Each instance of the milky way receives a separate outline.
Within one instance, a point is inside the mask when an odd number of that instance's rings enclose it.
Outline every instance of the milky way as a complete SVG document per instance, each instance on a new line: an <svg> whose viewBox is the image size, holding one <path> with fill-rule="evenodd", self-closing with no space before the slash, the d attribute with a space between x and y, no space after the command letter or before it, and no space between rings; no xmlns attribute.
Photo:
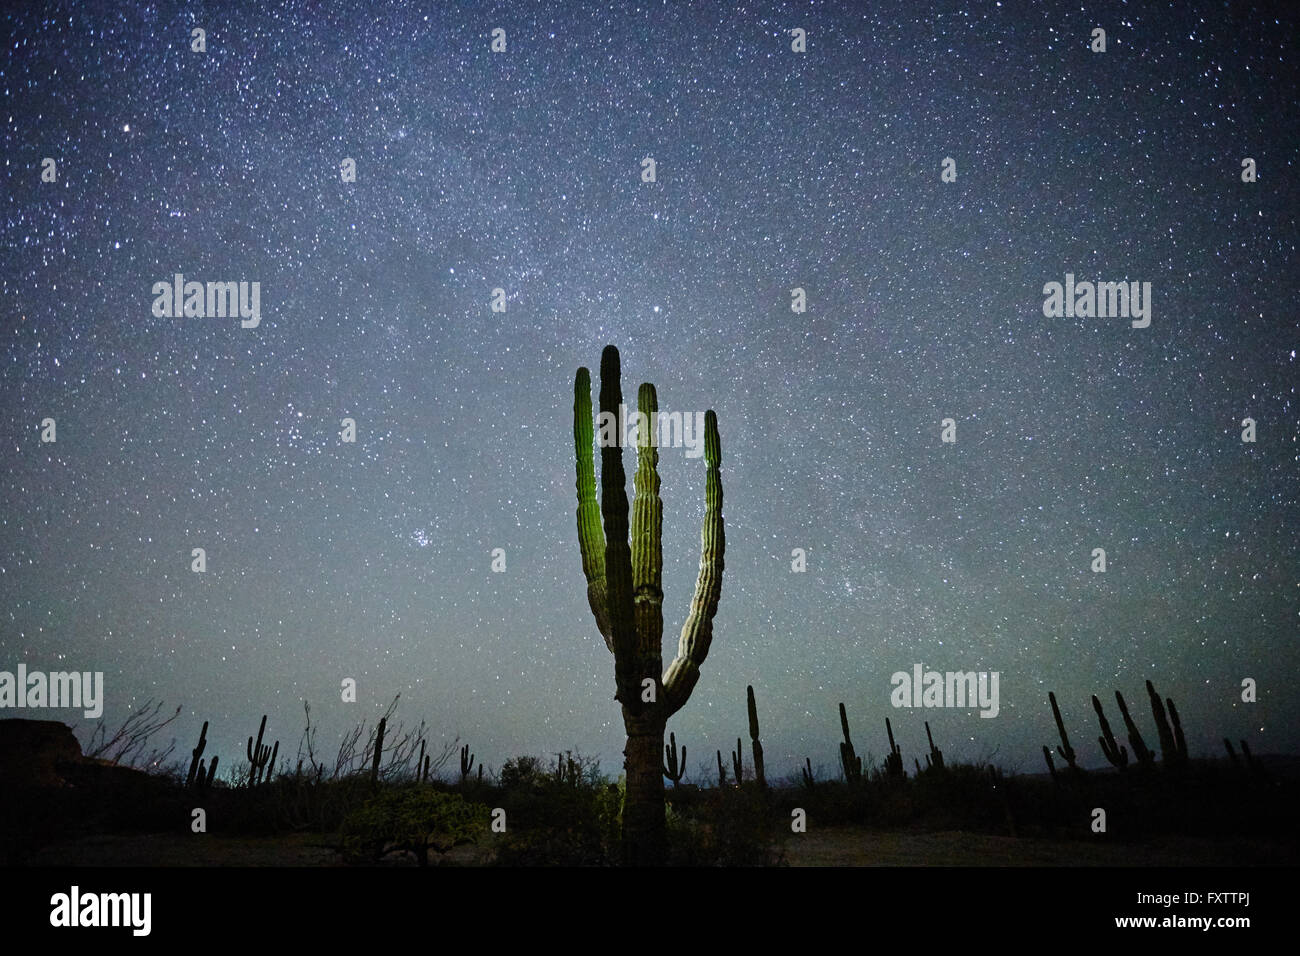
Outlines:
<svg viewBox="0 0 1300 956"><path fill-rule="evenodd" d="M669 727L691 752L689 778L745 732L745 685L755 686L771 777L804 760L837 774L838 701L846 702L859 751L883 756L888 715L910 768L929 722L949 761L991 758L1011 770L1042 771L1041 744L1057 741L1046 694L1055 690L1085 767L1102 765L1089 697L1123 691L1153 741L1143 682L1177 701L1192 755L1220 755L1222 737L1246 738L1258 754L1300 746L1297 494L1296 14L1242 15L1208 3L1080 4L602 4L563 3L319 5L30 4L3 19L3 349L0 373L0 669L103 671L110 725L150 697L185 706L174 730L185 749L209 719L209 750L234 763L262 714L292 760L307 699L327 741L401 697L398 717L467 741L491 767L516 754L578 749L617 771L623 740L609 656L587 606L575 528L572 378L611 342L622 351L625 392L654 381L664 410L717 410L728 551L713 646L693 697ZM704 505L703 460L663 448L665 656L690 606ZM892 708L890 675L918 664L941 671L999 672L1001 710ZM155 282L259 282L260 321L153 313ZM1045 315L1045 284L1077 281L1151 283L1149 327L1120 316ZM340 701L343 678L358 680L358 702ZM1258 702L1242 702L1243 679L1258 681Z"/></svg>

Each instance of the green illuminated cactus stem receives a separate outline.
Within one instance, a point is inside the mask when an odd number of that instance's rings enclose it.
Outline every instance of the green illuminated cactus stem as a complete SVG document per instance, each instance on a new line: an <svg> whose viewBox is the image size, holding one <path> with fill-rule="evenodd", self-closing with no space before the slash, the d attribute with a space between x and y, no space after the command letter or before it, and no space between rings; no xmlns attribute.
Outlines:
<svg viewBox="0 0 1300 956"><path fill-rule="evenodd" d="M664 790L661 758L667 721L688 701L710 648L721 589L725 544L722 513L721 454L716 415L710 409L705 416L705 503L699 572L691 608L681 632L677 655L666 670L662 665L662 502L659 496L657 436L651 424L657 420L657 397L654 385L642 384L637 397L637 464L630 527L620 423L623 400L619 352L611 345L602 353L600 375L601 496L597 503L590 373L579 367L574 382L574 419L578 538L589 603L598 629L615 660L615 699L620 702L627 739L625 749L626 795L623 813L623 856L628 865L662 864L666 851Z"/></svg>

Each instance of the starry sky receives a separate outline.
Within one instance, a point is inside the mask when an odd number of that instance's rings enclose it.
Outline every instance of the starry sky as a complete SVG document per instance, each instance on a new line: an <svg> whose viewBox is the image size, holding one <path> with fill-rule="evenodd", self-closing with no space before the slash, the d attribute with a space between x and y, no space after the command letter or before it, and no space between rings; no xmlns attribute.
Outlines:
<svg viewBox="0 0 1300 956"><path fill-rule="evenodd" d="M396 718L466 742L493 769L514 754L580 750L617 773L624 738L609 655L589 611L576 539L572 418L573 375L612 342L622 351L625 396L653 381L663 410L717 410L728 550L712 649L692 698L671 723L693 779L746 733L745 685L755 685L770 779L813 765L838 774L838 701L846 702L858 752L883 758L890 716L909 771L930 723L948 761L990 758L1010 770L1042 772L1041 744L1057 742L1046 693L1055 690L1083 766L1104 766L1089 698L1122 690L1153 747L1144 680L1178 703L1192 756L1222 754L1221 738L1246 738L1256 753L1300 753L1298 434L1296 11L1206 3L565 3L31 3L3 14L0 419L0 669L104 671L110 726L150 697L185 706L173 729L185 754L209 719L208 753L237 763L262 714L291 760L309 700L325 748L401 694ZM665 663L690 605L704 505L704 460L662 448ZM1000 673L1000 713L890 707L890 674L916 665ZM1045 318L1043 285L1066 277L1152 283L1151 327L1135 330L1125 318ZM155 317L151 287L182 272L189 280L260 282L260 326L229 317ZM41 715L89 729L79 712L62 710ZM357 703L340 701L344 677L358 680ZM1240 701L1245 677L1259 681L1257 703ZM191 572L192 548L206 549L207 572ZM340 440L342 418L356 419L356 443ZM957 442L940 442L942 419L955 419ZM1257 420L1257 442L1241 441L1243 418ZM1107 572L1090 571L1095 547L1107 550ZM40 441L44 418L56 419L57 442ZM1256 160L1258 182L1241 181L1244 157ZM1106 29L1106 52L1088 49L1096 26ZM791 310L791 289L806 290L807 312Z"/></svg>

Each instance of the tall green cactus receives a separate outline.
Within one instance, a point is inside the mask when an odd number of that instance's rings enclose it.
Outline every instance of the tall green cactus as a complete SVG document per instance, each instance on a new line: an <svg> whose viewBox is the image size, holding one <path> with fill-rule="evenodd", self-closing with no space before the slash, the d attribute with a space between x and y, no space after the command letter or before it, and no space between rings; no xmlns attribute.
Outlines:
<svg viewBox="0 0 1300 956"><path fill-rule="evenodd" d="M759 738L759 728L754 691L752 685L747 687L747 701L749 725L749 731L751 739L753 760L755 765L755 776L760 788L766 789L763 747Z"/></svg>
<svg viewBox="0 0 1300 956"><path fill-rule="evenodd" d="M670 733L670 743L665 746L665 764L663 770L664 776L671 780L676 788L680 784L685 772L687 754L685 745L682 746L679 755L675 740L675 734Z"/></svg>
<svg viewBox="0 0 1300 956"><path fill-rule="evenodd" d="M858 783L862 780L862 760L855 752L851 739L848 721L844 704L839 702L839 712L844 739L840 744L840 752L843 771L847 783L851 785Z"/></svg>
<svg viewBox="0 0 1300 956"><path fill-rule="evenodd" d="M666 723L689 699L711 646L714 618L720 598L725 546L719 439L716 415L711 409L705 413L705 503L699 572L690 612L682 628L677 655L665 671L662 666L662 502L659 496L657 436L652 427L638 428L637 464L629 543L629 513L623 461L623 436L617 432L623 401L619 352L611 345L602 353L600 373L601 455L601 497L596 501L590 374L585 367L577 370L574 386L574 424L578 538L589 603L598 629L615 660L615 697L621 705L627 740L624 752L627 785L623 817L624 863L656 865L664 860L666 849L664 788L661 761ZM656 388L647 382L638 391L638 423L654 423L658 413Z"/></svg>
<svg viewBox="0 0 1300 956"><path fill-rule="evenodd" d="M1093 706L1100 722L1101 734L1098 739L1103 753L1111 764L1121 771L1126 771L1128 763L1128 750L1122 744L1118 744L1109 725L1098 697L1093 694L1092 699Z"/></svg>
<svg viewBox="0 0 1300 956"><path fill-rule="evenodd" d="M1079 769L1076 763L1076 754L1070 745L1061 714L1053 691L1049 693L1049 699L1061 742L1057 749L1058 752L1067 763L1070 772L1078 773Z"/></svg>
<svg viewBox="0 0 1300 956"><path fill-rule="evenodd" d="M1140 732L1130 714L1122 694L1117 690L1115 694L1118 706L1125 724L1132 755L1138 768L1143 769L1151 767L1154 763L1154 755L1146 746Z"/></svg>

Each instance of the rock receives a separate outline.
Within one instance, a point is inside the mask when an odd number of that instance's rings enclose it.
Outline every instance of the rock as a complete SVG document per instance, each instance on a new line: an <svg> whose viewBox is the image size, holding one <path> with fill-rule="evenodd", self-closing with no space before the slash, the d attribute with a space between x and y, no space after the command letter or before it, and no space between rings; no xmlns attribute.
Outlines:
<svg viewBox="0 0 1300 956"><path fill-rule="evenodd" d="M69 727L61 722L23 719L0 720L0 789L60 787L65 785L65 774L68 767L82 763L83 759L80 745Z"/></svg>

